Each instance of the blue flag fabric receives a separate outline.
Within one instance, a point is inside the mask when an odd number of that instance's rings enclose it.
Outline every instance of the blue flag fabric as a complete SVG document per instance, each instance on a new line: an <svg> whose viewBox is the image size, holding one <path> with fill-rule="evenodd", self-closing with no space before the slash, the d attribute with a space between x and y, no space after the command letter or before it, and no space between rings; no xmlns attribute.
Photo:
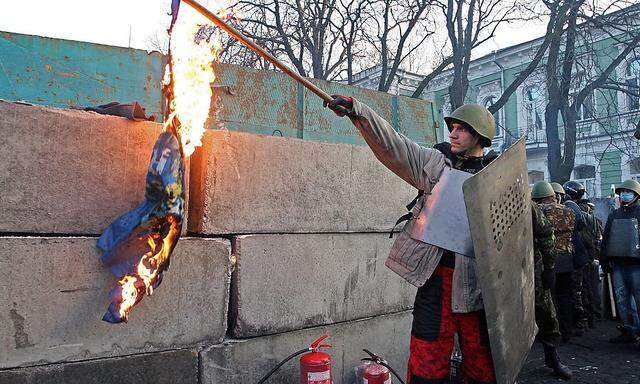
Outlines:
<svg viewBox="0 0 640 384"><path fill-rule="evenodd" d="M104 232L98 240L98 248L103 251L101 261L110 268L113 274L119 279L129 276L136 279L135 304L149 291L138 274L138 267L142 261L148 269L158 273L151 285L154 289L162 282L163 272L169 267L169 257L179 238L184 214L184 159L180 150L180 142L171 132L163 132L158 138L154 147L146 178L145 199L139 206L117 218ZM106 322L115 323L126 321L130 308L122 308L123 299L123 288L121 283L110 291L111 303L103 318ZM167 257L150 260L148 256L164 252Z"/></svg>

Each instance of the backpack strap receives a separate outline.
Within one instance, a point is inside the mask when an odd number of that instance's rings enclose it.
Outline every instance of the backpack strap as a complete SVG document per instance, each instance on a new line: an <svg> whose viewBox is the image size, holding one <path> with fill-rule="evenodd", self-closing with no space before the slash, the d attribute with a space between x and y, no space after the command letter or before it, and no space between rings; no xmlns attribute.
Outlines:
<svg viewBox="0 0 640 384"><path fill-rule="evenodd" d="M406 205L406 207L409 212L401 216L396 222L390 231L390 233L389 238L393 238L393 234L396 227L401 223L409 220L413 218L413 213L411 212L418 200L418 199L424 195L424 191L423 190L419 190L416 196L410 203Z"/></svg>

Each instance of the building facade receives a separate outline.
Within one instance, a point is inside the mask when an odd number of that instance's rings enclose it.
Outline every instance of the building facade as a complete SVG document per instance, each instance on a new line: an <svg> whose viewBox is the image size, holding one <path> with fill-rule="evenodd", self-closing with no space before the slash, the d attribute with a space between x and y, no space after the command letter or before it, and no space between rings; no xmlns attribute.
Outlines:
<svg viewBox="0 0 640 384"><path fill-rule="evenodd" d="M613 186L628 178L640 178L640 149L632 134L640 118L640 102L638 96L612 90L598 90L588 97L580 108L579 115L575 165L571 178L583 182L591 197L607 197L611 195ZM511 96L505 106L494 115L497 125L497 135L492 148L500 151L521 136L525 136L530 183L545 179L549 180L545 123L545 112L547 93L543 69L538 69ZM531 61L543 39L534 40L502 49L473 60L469 69L469 86L466 102L490 106L502 95L503 91ZM625 48L609 36L602 35L593 39L595 43L583 49L573 79L576 90L610 63ZM435 102L438 140L446 141L448 137L443 119L450 111L448 88L452 80L452 70L447 70L434 79L422 96ZM612 75L618 82L637 87L640 83L640 48L626 57ZM392 91L409 96L421 80L421 75L400 71ZM380 71L375 67L356 75L356 85L367 87L376 84ZM560 124L560 138L564 135Z"/></svg>

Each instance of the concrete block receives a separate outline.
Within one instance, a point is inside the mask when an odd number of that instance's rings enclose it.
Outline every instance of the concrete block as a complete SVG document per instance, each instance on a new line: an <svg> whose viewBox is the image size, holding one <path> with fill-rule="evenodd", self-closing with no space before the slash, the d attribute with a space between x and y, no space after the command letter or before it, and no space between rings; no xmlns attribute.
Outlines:
<svg viewBox="0 0 640 384"><path fill-rule="evenodd" d="M330 335L327 342L334 346L325 351L332 355L332 376L335 384L352 384L355 380L354 368L359 364L361 358L366 356L361 349L366 348L384 357L393 368L402 376L406 375L409 348L412 315L409 311L356 321L243 340L231 340L219 345L213 346L201 352L200 378L202 384L243 384L256 382L274 366L290 354L309 346L312 341L324 334ZM294 358L271 377L269 382L283 384L299 384L299 358Z"/></svg>
<svg viewBox="0 0 640 384"><path fill-rule="evenodd" d="M406 213L405 205L415 197L416 190L383 166L367 147L306 141L293 138L279 138L222 131L208 131L205 136L203 148L191 158L189 221L189 231L206 234L337 232L357 232L388 231L400 215Z"/></svg>
<svg viewBox="0 0 640 384"><path fill-rule="evenodd" d="M117 283L110 271L99 262L95 238L5 237L0 239L0 361L0 368L78 360L180 348L205 343L211 344L222 340L226 327L229 283L228 272L230 249L230 242L212 239L181 239L172 257L171 266L159 288L149 297L145 297L131 315L128 323L115 325L100 320L109 303L108 291Z"/></svg>
<svg viewBox="0 0 640 384"><path fill-rule="evenodd" d="M231 315L231 331L235 337L250 337L287 331L320 325L341 322L409 309L413 305L416 289L383 265L393 241L385 234L365 234L321 234L257 235L241 236L236 239L237 270L232 290Z"/></svg>
<svg viewBox="0 0 640 384"><path fill-rule="evenodd" d="M198 384L198 357L197 352L185 350L162 352L114 358L99 359L74 363L59 364L4 370L0 371L0 382L4 384L109 384L115 383L122 384L172 384L176 383L193 384Z"/></svg>
<svg viewBox="0 0 640 384"><path fill-rule="evenodd" d="M121 117L105 116L90 112L23 105L0 101L0 196L0 232L22 233L69 234L99 234L118 216L138 205L143 199L146 173L153 146L161 128L160 124L148 122L133 122Z"/></svg>

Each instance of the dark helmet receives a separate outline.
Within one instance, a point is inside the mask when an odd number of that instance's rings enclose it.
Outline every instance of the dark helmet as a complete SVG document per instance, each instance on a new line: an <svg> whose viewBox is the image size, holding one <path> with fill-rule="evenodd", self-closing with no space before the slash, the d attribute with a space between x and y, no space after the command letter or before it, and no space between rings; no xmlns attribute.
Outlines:
<svg viewBox="0 0 640 384"><path fill-rule="evenodd" d="M585 187L580 183L574 180L566 182L563 186L564 190L571 200L576 201L582 199L585 192Z"/></svg>
<svg viewBox="0 0 640 384"><path fill-rule="evenodd" d="M554 197L555 193L552 186L549 182L545 181L539 181L534 184L531 193L531 197L534 199L540 199L550 197Z"/></svg>

